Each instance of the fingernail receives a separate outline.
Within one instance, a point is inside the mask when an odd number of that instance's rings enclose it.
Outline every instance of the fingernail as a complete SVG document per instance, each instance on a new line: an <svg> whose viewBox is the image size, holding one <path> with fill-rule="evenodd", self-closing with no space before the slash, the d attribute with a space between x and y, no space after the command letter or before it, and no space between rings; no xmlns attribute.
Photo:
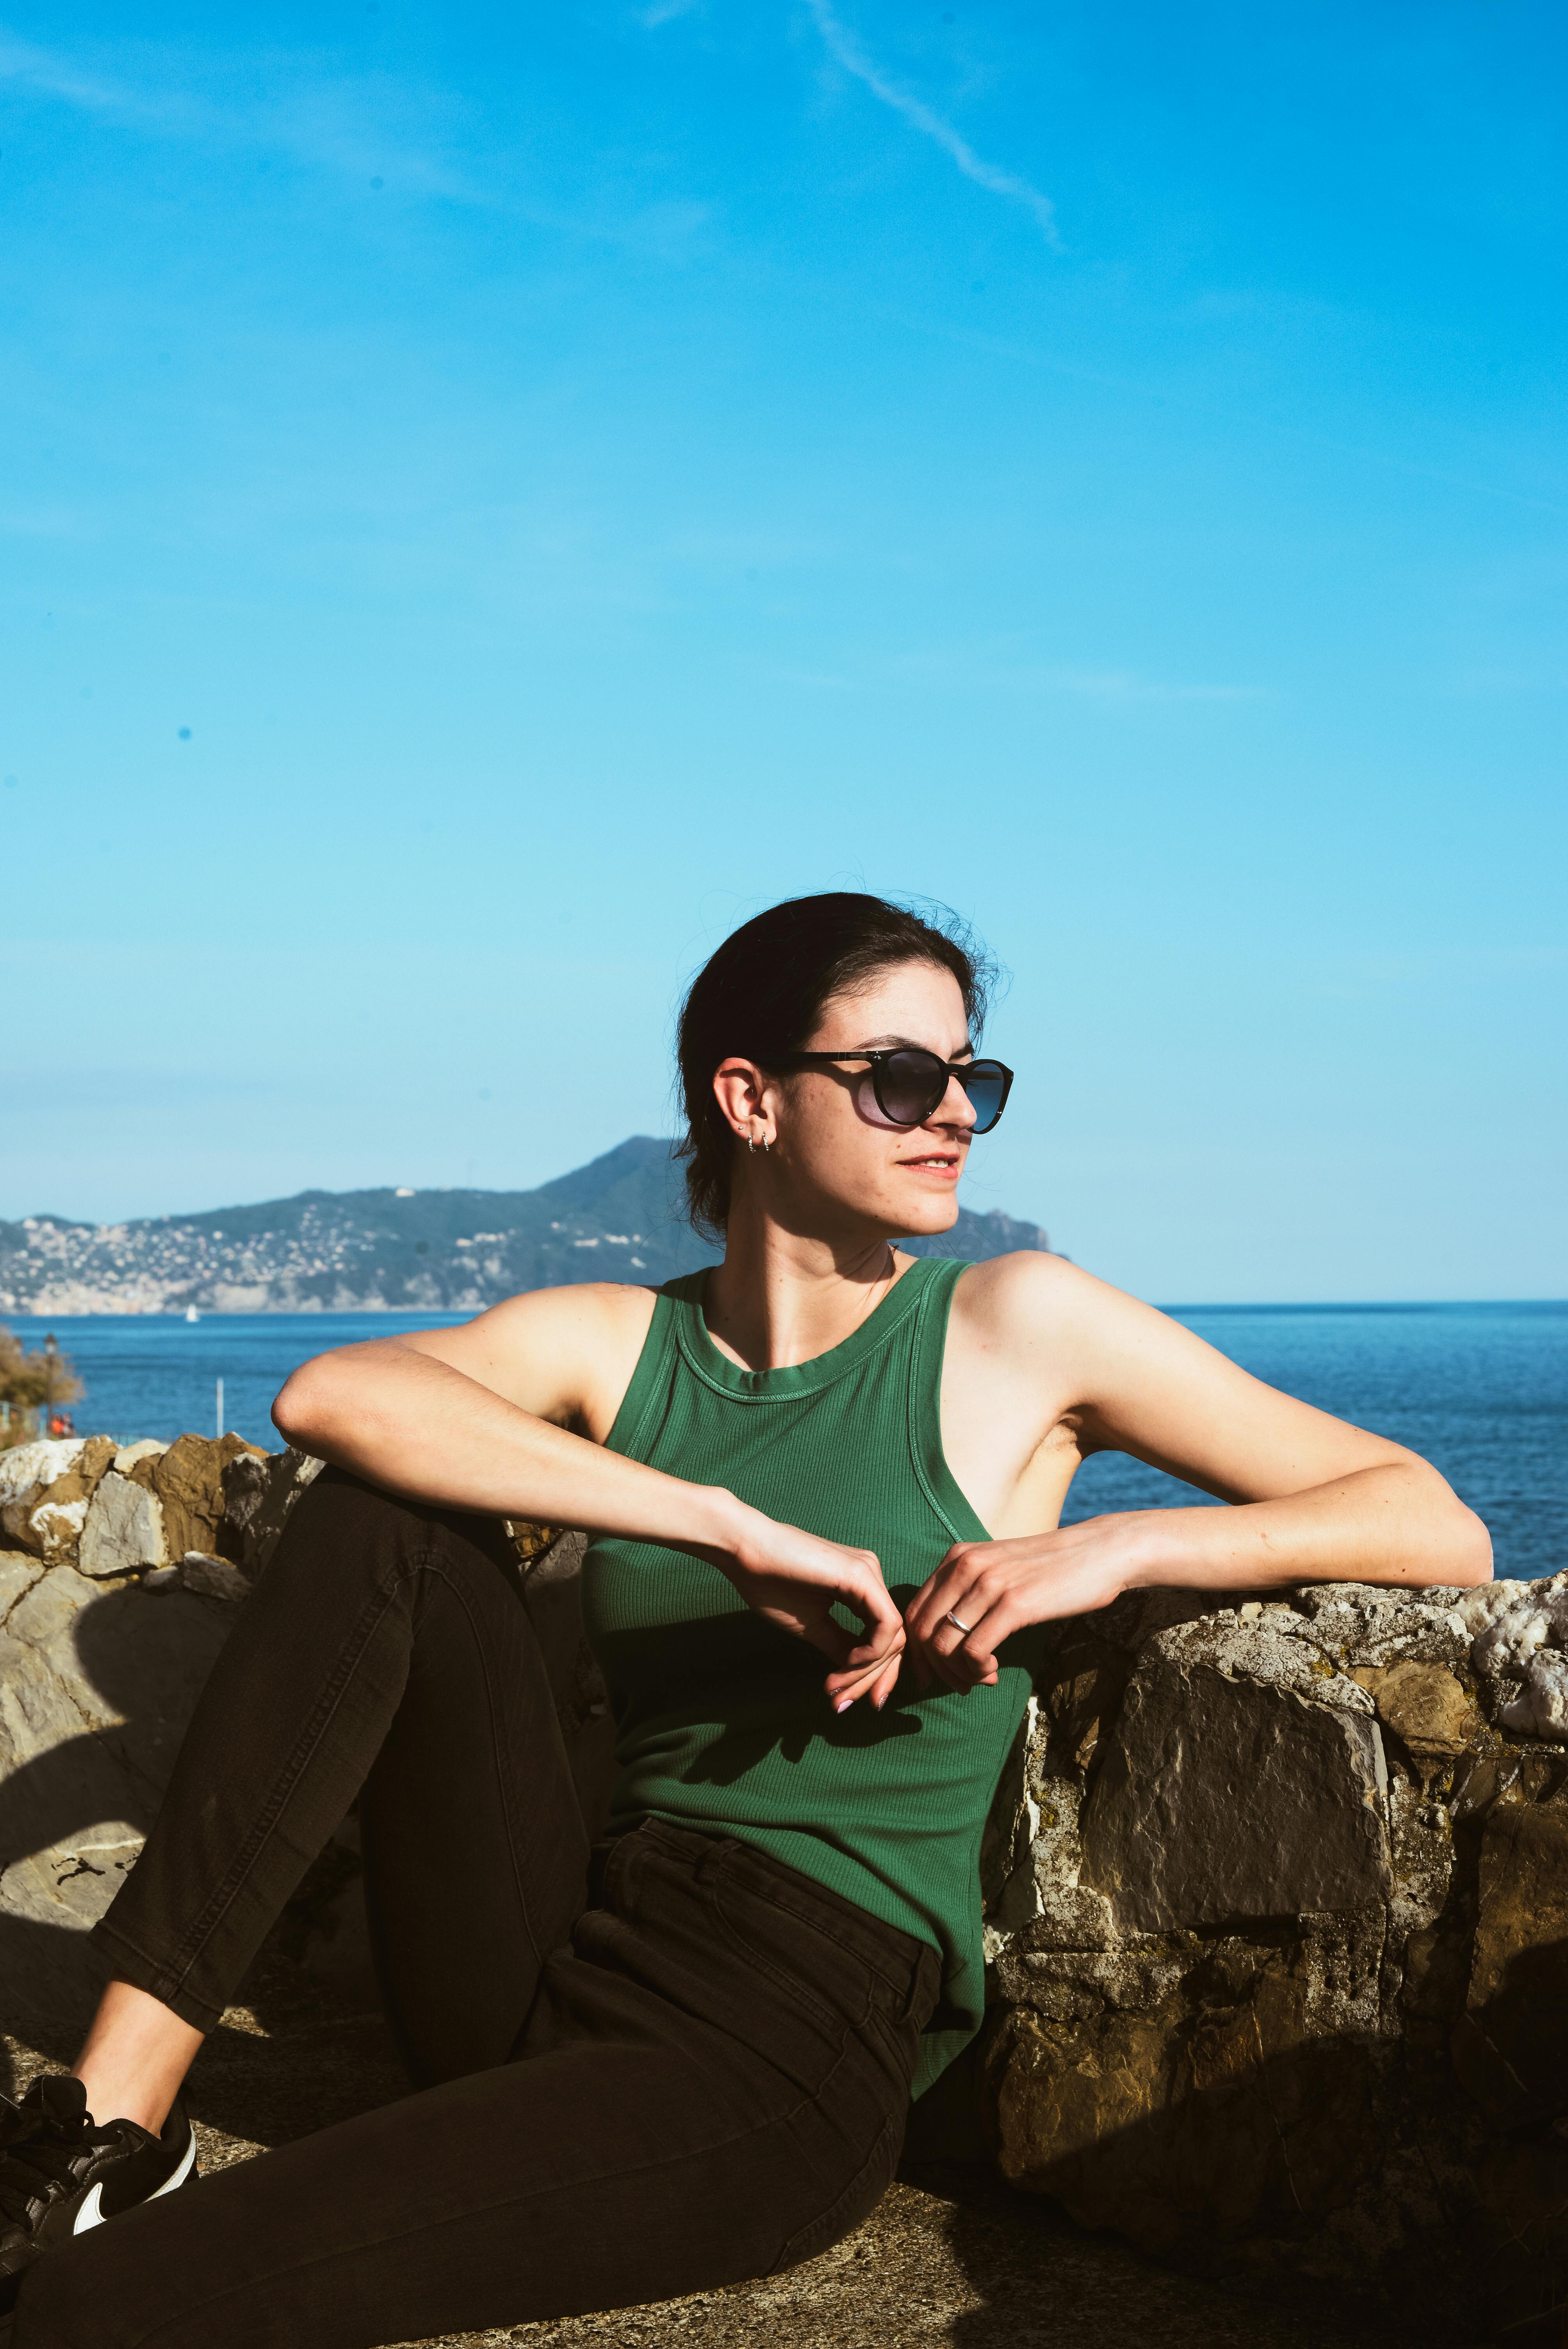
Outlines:
<svg viewBox="0 0 1568 2349"><path fill-rule="evenodd" d="M849 1695L845 1695L835 1701L834 1708L835 1713L841 1714L849 1709L853 1701Z"/></svg>

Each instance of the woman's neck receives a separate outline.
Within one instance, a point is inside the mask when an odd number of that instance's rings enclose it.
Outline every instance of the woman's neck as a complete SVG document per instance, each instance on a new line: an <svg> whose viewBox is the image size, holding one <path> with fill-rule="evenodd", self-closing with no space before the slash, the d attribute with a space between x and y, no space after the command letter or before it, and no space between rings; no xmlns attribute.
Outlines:
<svg viewBox="0 0 1568 2349"><path fill-rule="evenodd" d="M791 1232L742 1202L727 1227L725 1260L708 1275L704 1309L709 1333L723 1351L745 1368L757 1371L794 1366L814 1359L841 1343L870 1317L914 1259L902 1256L883 1237L851 1233L836 1239Z"/></svg>

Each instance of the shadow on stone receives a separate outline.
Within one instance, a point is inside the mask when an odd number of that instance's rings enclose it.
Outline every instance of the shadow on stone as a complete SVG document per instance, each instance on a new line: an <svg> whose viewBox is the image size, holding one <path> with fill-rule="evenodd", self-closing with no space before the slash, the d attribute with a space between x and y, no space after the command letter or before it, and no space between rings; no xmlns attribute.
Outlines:
<svg viewBox="0 0 1568 2349"><path fill-rule="evenodd" d="M12 1610L0 1643L6 1731L16 1761L0 1780L0 1973L6 2019L14 2025L78 2029L91 2010L105 1976L87 1935L133 1862L155 1812L189 1714L232 1621L232 1609L178 1590L155 1598L135 1586L101 1590L64 1565L45 1575Z"/></svg>

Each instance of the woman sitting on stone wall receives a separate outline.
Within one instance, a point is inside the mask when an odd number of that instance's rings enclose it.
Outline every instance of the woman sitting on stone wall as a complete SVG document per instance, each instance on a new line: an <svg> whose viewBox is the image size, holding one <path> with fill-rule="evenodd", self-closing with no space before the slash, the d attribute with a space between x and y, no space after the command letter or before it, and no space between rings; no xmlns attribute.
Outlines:
<svg viewBox="0 0 1568 2349"><path fill-rule="evenodd" d="M1042 1252L972 1266L903 1254L888 1238L948 1230L970 1142L1003 1113L1011 1072L976 1055L985 974L961 939L873 896L831 893L776 906L730 936L693 984L679 1028L691 1209L726 1238L723 1265L655 1290L603 1283L522 1295L462 1328L344 1348L296 1371L274 1409L285 1437L335 1464L311 1486L214 1670L141 1860L97 1935L114 1973L74 2077L37 2083L0 2161L0 2263L17 2290L15 2348L349 2349L630 2304L771 2272L827 2247L866 2216L894 2174L909 2106L981 2022L978 1844L1046 1627L1145 1584L1255 1591L1315 1579L1473 1583L1491 1573L1486 1531L1418 1457L1263 1386L1176 1323ZM357 1795L372 1933L387 2009L420 2094L171 2193L191 2166L179 2085L284 1902ZM617 1719L619 1775L607 1836L590 1851L501 1519L592 1526L583 1599ZM1126 1450L1233 1504L1057 1522L1075 1468L1100 1448Z"/></svg>

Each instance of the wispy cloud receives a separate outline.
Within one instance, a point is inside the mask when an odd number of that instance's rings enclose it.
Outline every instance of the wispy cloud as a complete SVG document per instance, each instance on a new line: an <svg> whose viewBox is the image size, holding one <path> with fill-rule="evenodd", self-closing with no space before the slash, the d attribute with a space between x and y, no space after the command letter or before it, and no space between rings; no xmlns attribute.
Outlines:
<svg viewBox="0 0 1568 2349"><path fill-rule="evenodd" d="M462 177L395 121L388 91L368 83L335 79L296 80L281 98L253 97L227 103L143 76L102 73L61 54L0 36L0 83L8 83L81 113L151 136L284 153L352 179L383 177L401 191L474 202L481 200Z"/></svg>
<svg viewBox="0 0 1568 2349"><path fill-rule="evenodd" d="M922 100L892 81L839 18L828 0L806 0L825 47L837 64L922 134L938 146L965 177L988 191L1018 203L1032 213L1046 241L1055 249L1061 249L1053 202L1024 177L985 160L952 125Z"/></svg>
<svg viewBox="0 0 1568 2349"><path fill-rule="evenodd" d="M81 111L152 129L190 134L214 128L216 119L211 109L181 94L146 93L84 70L57 54L10 40L0 40L0 81L10 81Z"/></svg>

